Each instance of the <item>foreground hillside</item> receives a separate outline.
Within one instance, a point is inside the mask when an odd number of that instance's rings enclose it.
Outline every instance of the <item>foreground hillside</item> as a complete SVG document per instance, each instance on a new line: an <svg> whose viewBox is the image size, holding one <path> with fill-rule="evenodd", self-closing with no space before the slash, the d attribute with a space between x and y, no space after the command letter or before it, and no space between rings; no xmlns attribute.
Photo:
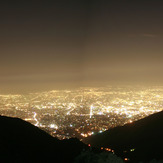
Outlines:
<svg viewBox="0 0 163 163"><path fill-rule="evenodd" d="M73 159L86 147L83 143L76 139L71 139L62 141L52 137L50 135L29 123L17 118L12 118L1 116L0 117L0 162L17 162L15 163L22 162L20 163L29 162L52 162L52 160L56 163L67 162L65 163L73 162Z"/></svg>
<svg viewBox="0 0 163 163"><path fill-rule="evenodd" d="M131 161L139 162L140 160L149 162L147 161L154 159L163 159L163 111L158 113L157 113L145 118L124 126L118 127L108 130L103 133L95 135L85 139L84 141L85 143L89 143L93 146L98 147L109 147L115 150L116 153L122 157L129 157Z"/></svg>
<svg viewBox="0 0 163 163"><path fill-rule="evenodd" d="M163 110L162 112L154 114L141 120L126 125L121 127L117 127L109 130L103 133L92 136L83 141L87 144L91 144L88 150L88 146L76 139L62 140L62 141L52 137L50 135L29 123L17 118L12 118L0 116L0 162L13 162L17 163L21 162L37 162L42 163L40 162L70 163L74 162L74 158L76 163L82 162L83 163L89 163L102 161L103 162L111 162L108 160L116 160L116 162L124 162L119 158L115 156L117 155L123 158L129 158L131 162L140 162L138 161L148 162L154 159L163 160L163 143L162 139L163 135ZM113 149L116 155L106 152L105 147L106 149L110 148ZM103 150L94 149L91 147L102 147Z"/></svg>

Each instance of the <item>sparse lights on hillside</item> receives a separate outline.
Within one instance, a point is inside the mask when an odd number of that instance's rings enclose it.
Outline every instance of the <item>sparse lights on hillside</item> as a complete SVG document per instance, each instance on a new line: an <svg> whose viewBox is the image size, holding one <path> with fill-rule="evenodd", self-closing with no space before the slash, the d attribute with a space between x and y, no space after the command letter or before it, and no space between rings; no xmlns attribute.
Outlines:
<svg viewBox="0 0 163 163"><path fill-rule="evenodd" d="M135 151L135 149L130 149L131 152Z"/></svg>
<svg viewBox="0 0 163 163"><path fill-rule="evenodd" d="M109 148L105 148L106 151L111 151L113 150Z"/></svg>
<svg viewBox="0 0 163 163"><path fill-rule="evenodd" d="M125 161L128 161L128 158L124 158Z"/></svg>

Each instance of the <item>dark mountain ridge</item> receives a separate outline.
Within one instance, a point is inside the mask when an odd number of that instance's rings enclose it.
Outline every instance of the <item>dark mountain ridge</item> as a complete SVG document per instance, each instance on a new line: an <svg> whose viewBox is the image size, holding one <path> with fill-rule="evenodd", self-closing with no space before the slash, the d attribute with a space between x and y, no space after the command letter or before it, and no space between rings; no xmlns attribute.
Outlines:
<svg viewBox="0 0 163 163"><path fill-rule="evenodd" d="M87 145L74 138L67 140L59 140L56 138L54 138L45 132L27 122L17 118L12 118L8 117L0 116L0 156L1 162L17 162L15 163L24 162L40 162L53 162L60 163L64 162L68 163L73 162L74 158L80 154L83 149L88 149ZM83 140L86 144L90 143L92 147L108 147L114 149L115 153L123 158L127 157L132 162L137 162L141 161L148 162L154 158L159 160L163 159L163 143L162 139L163 135L162 128L163 130L163 111L140 120L123 126L114 128L107 131L103 133L95 135ZM134 151L130 152L132 148Z"/></svg>
<svg viewBox="0 0 163 163"><path fill-rule="evenodd" d="M109 147L115 150L116 153L122 157L126 157L126 156L130 157L130 159L135 161L136 162L141 160L149 162L147 161L154 159L163 159L163 111L156 113L145 118L129 124L124 125L124 126L114 128L106 131L100 134L94 135L83 140L83 142L88 143L95 147ZM129 151L134 148L134 151Z"/></svg>
<svg viewBox="0 0 163 163"><path fill-rule="evenodd" d="M54 138L45 132L38 128L27 122L17 118L13 118L2 116L0 116L0 156L1 162L17 162L15 163L22 162L56 162L56 163L67 162L65 163L73 162L73 159L84 149L82 148L86 148L86 145L81 142L77 139L73 138L68 140L61 141L56 138Z"/></svg>

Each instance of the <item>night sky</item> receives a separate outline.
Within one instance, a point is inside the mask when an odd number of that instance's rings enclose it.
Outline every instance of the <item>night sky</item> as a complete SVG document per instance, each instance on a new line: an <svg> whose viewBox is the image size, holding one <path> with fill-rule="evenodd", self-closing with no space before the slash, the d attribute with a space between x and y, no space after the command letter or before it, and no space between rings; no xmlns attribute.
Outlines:
<svg viewBox="0 0 163 163"><path fill-rule="evenodd" d="M134 83L149 82L163 82L163 77L162 73L163 67L163 1L161 0L107 0L63 0L53 1L47 0L43 1L39 0L23 0L21 1L8 1L0 2L0 90L5 92L33 90L43 90L63 88L70 88L84 86L93 86L97 85L103 86L107 83L126 82Z"/></svg>

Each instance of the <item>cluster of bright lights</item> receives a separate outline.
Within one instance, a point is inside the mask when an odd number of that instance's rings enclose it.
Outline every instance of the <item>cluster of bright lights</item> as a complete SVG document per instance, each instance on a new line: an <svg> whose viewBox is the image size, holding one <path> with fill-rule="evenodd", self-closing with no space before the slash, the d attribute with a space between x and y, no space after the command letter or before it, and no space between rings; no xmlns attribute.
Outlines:
<svg viewBox="0 0 163 163"><path fill-rule="evenodd" d="M50 124L50 126L49 127L53 129L58 129L58 126L54 124Z"/></svg>

